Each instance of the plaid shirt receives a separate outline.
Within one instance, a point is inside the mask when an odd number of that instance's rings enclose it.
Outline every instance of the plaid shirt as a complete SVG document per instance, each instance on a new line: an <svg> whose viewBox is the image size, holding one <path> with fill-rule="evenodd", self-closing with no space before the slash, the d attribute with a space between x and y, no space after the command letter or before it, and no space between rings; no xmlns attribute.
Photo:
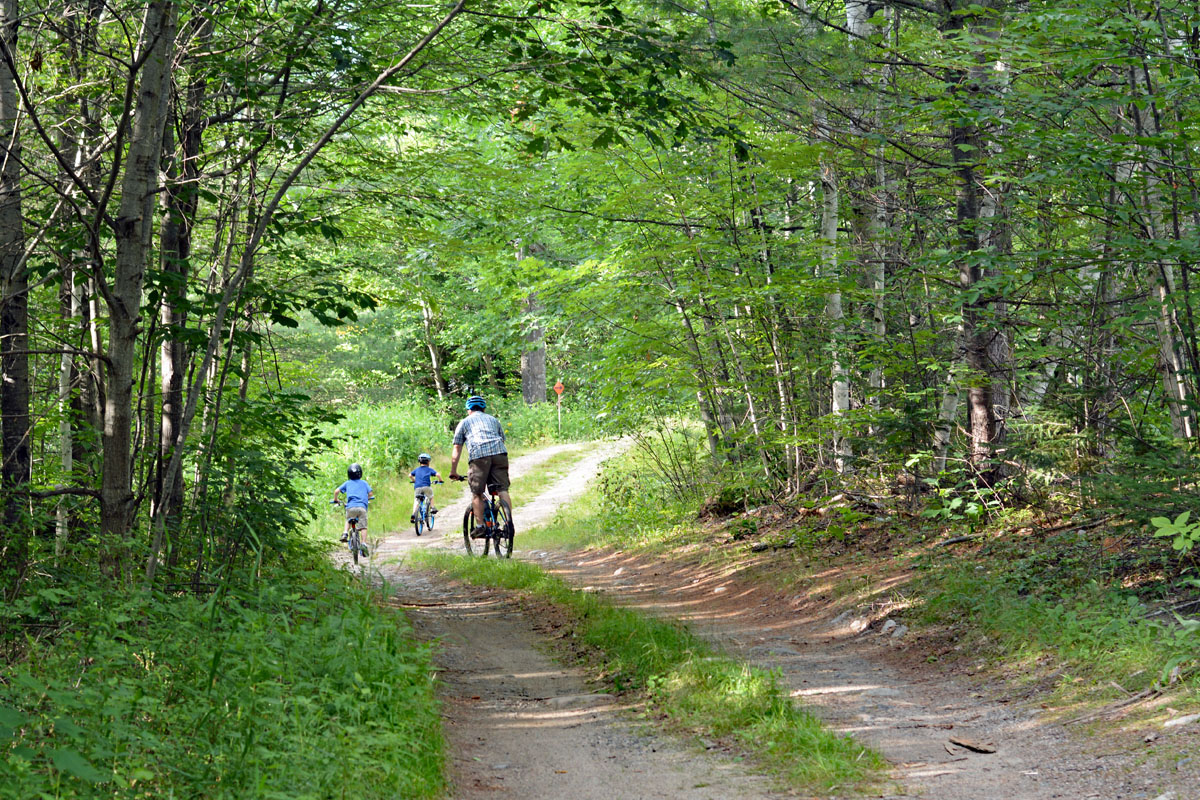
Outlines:
<svg viewBox="0 0 1200 800"><path fill-rule="evenodd" d="M460 422L455 431L453 443L457 445L467 444L468 461L485 457L507 453L503 428L496 418L483 412L477 412L466 417Z"/></svg>

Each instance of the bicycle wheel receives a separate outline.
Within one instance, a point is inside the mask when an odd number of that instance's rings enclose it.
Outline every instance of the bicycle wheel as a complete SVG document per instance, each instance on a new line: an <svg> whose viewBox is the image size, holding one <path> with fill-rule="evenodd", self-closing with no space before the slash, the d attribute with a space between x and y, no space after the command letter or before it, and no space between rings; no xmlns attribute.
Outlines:
<svg viewBox="0 0 1200 800"><path fill-rule="evenodd" d="M425 510L425 502L422 500L413 515L415 533L417 536L421 536Z"/></svg>
<svg viewBox="0 0 1200 800"><path fill-rule="evenodd" d="M427 529L432 530L434 526L436 519L436 514L429 511L427 506L426 513L426 520L425 524ZM430 508L432 505L432 501L430 501L429 506Z"/></svg>
<svg viewBox="0 0 1200 800"><path fill-rule="evenodd" d="M468 508L464 513L463 524L463 536L466 553L469 557L475 555L472 548L472 544L471 533L474 529L475 523L474 513L472 508ZM486 555L486 549L480 552L480 555ZM485 549L487 539L481 543Z"/></svg>
<svg viewBox="0 0 1200 800"><path fill-rule="evenodd" d="M510 558L512 553L514 538L514 528L511 517L511 510L504 501L500 500L496 519L495 553L497 557Z"/></svg>
<svg viewBox="0 0 1200 800"><path fill-rule="evenodd" d="M353 563L358 566L359 560L359 534L356 527L352 527L349 539L349 547L352 557Z"/></svg>

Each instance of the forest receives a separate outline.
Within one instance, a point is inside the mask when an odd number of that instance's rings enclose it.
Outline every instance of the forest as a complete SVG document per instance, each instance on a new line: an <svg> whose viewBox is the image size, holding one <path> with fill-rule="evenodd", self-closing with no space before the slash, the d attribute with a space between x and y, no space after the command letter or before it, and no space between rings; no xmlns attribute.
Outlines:
<svg viewBox="0 0 1200 800"><path fill-rule="evenodd" d="M466 395L486 394L518 447L623 434L639 442L651 481L678 502L728 513L772 503L799 506L839 492L890 498L969 535L1014 513L1110 522L1110 581L1194 590L1200 374L1200 80L1200 8L1177 0L671 0L472 0L417 5L355 0L0 0L0 597L0 731L25 731L0 753L14 796L132 796L223 776L230 797L282 767L250 766L239 715L171 716L179 693L211 696L224 654L262 665L291 646L345 657L344 674L299 677L340 698L332 683L401 670L412 696L429 696L428 651L388 633L392 653L339 651L335 640L381 627L372 592L331 568L311 530L351 459L373 475L405 473L419 451L446 451ZM181 724L225 748L195 774L154 766ZM362 612L301 637L299 622L350 603ZM249 634L286 617L290 643L263 644ZM128 710L154 696L156 726L135 725ZM328 774L312 796L334 796L340 768L331 754ZM190 654L172 631L220 644ZM437 725L433 711L401 722L428 731ZM432 779L396 793L416 797L438 790ZM63 706L96 716L89 734ZM280 765L320 745L307 738ZM563 383L561 424L550 384ZM151 671L152 650L176 667ZM75 661L94 647L92 673Z"/></svg>

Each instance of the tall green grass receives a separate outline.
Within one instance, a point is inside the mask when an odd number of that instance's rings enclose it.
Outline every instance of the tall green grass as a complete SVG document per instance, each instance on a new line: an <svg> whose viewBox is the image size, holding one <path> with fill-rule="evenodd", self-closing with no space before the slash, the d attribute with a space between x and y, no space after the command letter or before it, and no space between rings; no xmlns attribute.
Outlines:
<svg viewBox="0 0 1200 800"><path fill-rule="evenodd" d="M1006 661L1065 665L1069 677L1058 687L1066 699L1106 700L1124 696L1116 684L1131 692L1173 682L1182 675L1179 701L1195 706L1200 700L1200 625L1178 623L1168 614L1154 614L1135 594L1095 580L1070 586L1045 579L1031 591L1021 575L1026 565L1021 558L992 563L944 564L919 579L921 617L926 623L949 624L968 622L973 629L992 638L999 647L998 655Z"/></svg>
<svg viewBox="0 0 1200 800"><path fill-rule="evenodd" d="M5 665L0 682L0 798L217 798L233 800L280 798L428 798L442 791L443 744L427 646L415 642L402 615L381 608L379 593L331 567L321 553L289 554L290 567L266 564L257 580L200 597L189 595L120 595L96 586L44 591L5 613L19 620L59 617L60 625L54 637L30 639L23 660Z"/></svg>
<svg viewBox="0 0 1200 800"><path fill-rule="evenodd" d="M774 674L737 661L718 652L681 624L662 621L609 603L591 594L571 589L565 582L526 562L473 559L422 550L419 562L476 584L494 586L527 593L565 609L570 614L578 641L595 650L594 665L618 689L644 692L655 710L666 715L677 728L707 737L717 737L735 743L740 750L793 784L812 789L859 783L875 776L882 763L878 756L847 737L829 732L812 716L796 707Z"/></svg>

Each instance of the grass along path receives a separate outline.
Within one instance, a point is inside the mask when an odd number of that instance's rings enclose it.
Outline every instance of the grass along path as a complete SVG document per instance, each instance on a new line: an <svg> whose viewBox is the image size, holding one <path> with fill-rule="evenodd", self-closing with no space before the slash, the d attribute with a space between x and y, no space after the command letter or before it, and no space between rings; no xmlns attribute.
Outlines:
<svg viewBox="0 0 1200 800"><path fill-rule="evenodd" d="M592 593L575 590L530 562L474 559L425 550L417 562L473 584L516 591L565 613L568 628L559 635L584 645L583 654L592 671L618 692L633 693L645 707L649 716L666 721L669 727L702 740L721 742L797 788L822 791L859 783L876 775L882 760L851 738L828 731L815 717L796 707L774 674L725 655L678 623L660 620L607 602Z"/></svg>

